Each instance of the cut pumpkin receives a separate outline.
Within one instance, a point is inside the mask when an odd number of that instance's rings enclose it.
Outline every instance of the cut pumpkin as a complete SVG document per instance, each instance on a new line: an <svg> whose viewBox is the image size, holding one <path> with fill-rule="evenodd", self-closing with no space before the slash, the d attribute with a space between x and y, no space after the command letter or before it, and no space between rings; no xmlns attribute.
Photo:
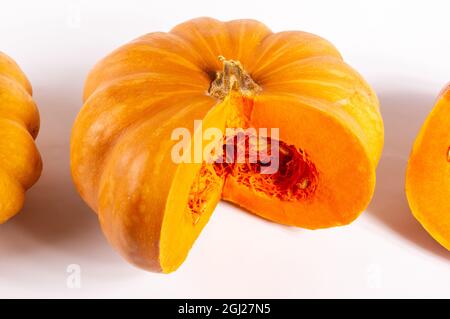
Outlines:
<svg viewBox="0 0 450 319"><path fill-rule="evenodd" d="M20 211L24 203L25 191L33 185L39 178L42 168L41 158L34 142L39 130L39 115L38 110L31 96L32 92L31 86L26 77L19 67L11 58L0 52L0 224L4 223Z"/></svg>
<svg viewBox="0 0 450 319"><path fill-rule="evenodd" d="M140 267L154 271L171 272L179 267L218 203L222 199L232 202L255 214L279 223L314 229L349 224L366 208L374 192L375 170L383 147L383 124L376 95L360 75L345 63L334 46L318 36L303 32L272 33L264 24L253 20L239 20L223 22L208 18L199 18L180 24L168 33L151 33L137 39L115 51L98 63L87 77L84 94L85 103L75 122L71 142L71 162L73 179L82 197L98 215L103 230L110 243L128 260ZM264 163L249 161L247 155L250 143L230 144L245 155L243 162L214 161L174 162L172 152L178 142L171 138L177 128L188 128L191 136L199 136L204 139L209 128L218 128L222 133L231 128L267 128L267 145L278 144L280 151L276 158L280 168L272 174L262 174ZM279 128L278 136L271 135L270 128ZM217 146L225 148L230 140L226 139ZM202 126L195 128L194 121L202 120ZM197 146L193 142L189 146L194 151Z"/></svg>
<svg viewBox="0 0 450 319"><path fill-rule="evenodd" d="M450 145L450 83L441 93L438 98L436 104L423 125L415 141L408 163L406 175L406 191L408 202L414 216L428 232L432 237L450 251Z"/></svg>

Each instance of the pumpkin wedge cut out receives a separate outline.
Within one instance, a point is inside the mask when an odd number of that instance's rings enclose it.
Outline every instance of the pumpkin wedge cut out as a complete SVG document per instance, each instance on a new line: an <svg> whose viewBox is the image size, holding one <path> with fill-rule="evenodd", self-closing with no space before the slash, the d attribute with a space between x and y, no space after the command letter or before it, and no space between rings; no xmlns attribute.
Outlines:
<svg viewBox="0 0 450 319"><path fill-rule="evenodd" d="M297 31L273 33L263 24L254 20L239 20L222 22L209 18L198 18L178 25L168 33L150 33L118 49L99 62L90 73L85 84L84 105L74 125L71 143L71 162L73 179L82 197L98 215L103 230L110 243L128 260L140 267L154 271L170 272L177 270L221 199L234 203L255 214L278 223L313 229L349 224L366 208L374 192L375 170L383 147L383 124L376 95L360 75L345 63L334 45L315 35ZM216 146L228 151L211 152L213 160L174 162L173 155L179 142L172 135L180 128L186 128L191 137L199 136L202 141L209 140L208 129L218 129L225 137ZM252 134L240 134L248 129L265 130L265 143L256 143L259 150L277 145L278 153L267 151L268 159L278 162L278 170L267 175L267 161L251 161ZM243 155L243 161L224 160L229 150ZM199 147L195 137L182 154L194 153ZM199 149L208 155L207 144L202 144ZM236 129L235 135L224 134L230 129ZM272 134L272 128L278 129L278 134Z"/></svg>
<svg viewBox="0 0 450 319"><path fill-rule="evenodd" d="M417 137L413 146L408 163L406 174L406 193L410 208L415 217L433 238L448 250L450 250L450 157L450 82L441 92L432 111L428 116Z"/></svg>
<svg viewBox="0 0 450 319"><path fill-rule="evenodd" d="M25 75L14 61L4 53L0 52L0 224L4 223L20 211L24 203L25 191L37 181L41 173L42 167L41 158L34 141L38 134L40 121L38 110L32 98L32 88Z"/></svg>

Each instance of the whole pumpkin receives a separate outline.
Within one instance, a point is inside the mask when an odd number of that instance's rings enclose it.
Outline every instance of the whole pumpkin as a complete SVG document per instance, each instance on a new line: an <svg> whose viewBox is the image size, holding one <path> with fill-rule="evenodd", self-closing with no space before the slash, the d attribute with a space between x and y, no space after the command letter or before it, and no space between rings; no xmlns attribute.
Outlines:
<svg viewBox="0 0 450 319"><path fill-rule="evenodd" d="M25 191L33 185L39 178L42 168L41 158L34 142L39 130L39 115L38 110L32 98L32 89L25 75L14 61L4 53L0 52L0 224L5 222L20 211L24 203Z"/></svg>
<svg viewBox="0 0 450 319"><path fill-rule="evenodd" d="M406 193L409 204L413 214L431 236L448 250L450 250L450 141L450 82L442 91L437 98L435 106L428 116L419 133L414 143L408 163L406 174Z"/></svg>
<svg viewBox="0 0 450 319"><path fill-rule="evenodd" d="M71 143L71 162L73 179L82 197L98 215L103 230L110 243L127 259L136 265L149 270L171 272L179 267L221 198L239 205L251 212L278 223L314 229L349 224L366 208L374 192L375 170L383 147L383 124L376 95L360 75L345 63L336 48L327 41L313 34L297 31L273 33L263 24L254 20L238 20L222 22L209 18L198 18L178 25L168 33L159 32L147 34L118 49L99 62L90 73L85 84L84 105L75 122ZM279 128L279 168L276 173L262 175L261 164L238 163L222 164L203 162L174 162L172 154L177 142L172 139L174 130L187 127L192 134L203 133L209 128L238 128ZM195 120L202 120L202 126L193 129Z"/></svg>

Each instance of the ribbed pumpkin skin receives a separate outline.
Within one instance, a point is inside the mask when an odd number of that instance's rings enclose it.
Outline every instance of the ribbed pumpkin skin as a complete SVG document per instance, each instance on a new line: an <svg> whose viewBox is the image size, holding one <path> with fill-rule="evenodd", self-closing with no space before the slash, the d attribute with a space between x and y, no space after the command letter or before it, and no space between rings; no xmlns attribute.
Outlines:
<svg viewBox="0 0 450 319"><path fill-rule="evenodd" d="M39 130L39 115L38 110L31 96L32 92L31 86L26 77L15 62L5 54L0 52L0 223L4 223L20 211L24 202L25 191L37 181L41 173L42 165L40 155L34 142Z"/></svg>
<svg viewBox="0 0 450 319"><path fill-rule="evenodd" d="M170 140L170 133L177 127L191 128L194 120L203 119L206 125L223 128L226 124L218 114L228 109L225 103L209 95L208 91L216 73L222 71L223 65L218 56L241 62L243 68L263 90L253 98L249 125L256 127L280 127L280 140L306 150L318 167L321 179L314 198L304 203L286 202L252 192L230 178L223 186L222 198L237 203L253 213L280 223L314 229L346 224L355 219L368 204L372 196L375 183L375 170L383 147L383 126L376 95L360 75L345 63L334 46L316 35L296 31L273 33L263 24L254 20L240 20L222 22L209 18L198 18L178 25L168 33L157 32L145 35L116 50L97 64L90 73L85 84L84 105L75 123L71 143L72 176L81 196L98 215L104 232L110 242L131 262L145 269L167 272L175 270L184 259L190 247L209 218L209 214L190 230L184 210L189 189L200 166L195 164L175 165L171 159L171 149L175 142ZM186 236L186 246L173 253L181 255L173 261L169 255L176 249L168 232L178 233L178 237Z"/></svg>

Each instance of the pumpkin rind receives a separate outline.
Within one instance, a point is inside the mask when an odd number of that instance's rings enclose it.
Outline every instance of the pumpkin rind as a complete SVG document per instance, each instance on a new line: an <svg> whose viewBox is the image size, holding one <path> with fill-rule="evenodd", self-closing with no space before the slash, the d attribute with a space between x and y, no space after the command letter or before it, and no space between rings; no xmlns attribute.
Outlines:
<svg viewBox="0 0 450 319"><path fill-rule="evenodd" d="M375 93L359 74L343 62L341 55L333 45L318 36L303 32L289 32L273 33L263 24L254 20L238 20L222 22L209 18L198 18L178 25L168 33L152 33L139 38L116 50L98 63L87 77L84 94L85 103L75 123L71 141L71 162L74 181L82 197L98 215L104 232L109 241L129 261L148 270L170 272L176 269L185 259L190 248L206 223L220 198L234 202L263 217L281 223L314 229L347 224L356 218L365 208L371 199L375 183L375 168L380 157L383 144L383 125ZM205 210L197 224L187 212L187 202L203 165L196 163L175 164L170 157L174 143L169 136L176 127L192 128L193 120L203 120L204 126L221 128L243 124L256 127L279 127L282 141L312 154L311 160L318 163L318 195L302 202L288 201L256 193L253 189L244 187L231 177L220 177L209 194ZM224 65L219 56L238 62L262 90L250 98L248 106L236 91L221 101L208 94L212 82Z"/></svg>
<svg viewBox="0 0 450 319"><path fill-rule="evenodd" d="M42 168L41 158L34 142L39 130L39 115L38 110L31 96L32 92L31 86L26 77L15 62L5 54L0 52L0 176L0 223L4 223L19 212L23 206L25 191L31 187L39 178Z"/></svg>
<svg viewBox="0 0 450 319"><path fill-rule="evenodd" d="M449 198L450 180L450 162L449 158L450 136L450 83L442 91L437 100L433 109L428 116L419 133L414 143L408 163L406 174L406 193L409 205L414 216L435 240L450 251L450 202Z"/></svg>

